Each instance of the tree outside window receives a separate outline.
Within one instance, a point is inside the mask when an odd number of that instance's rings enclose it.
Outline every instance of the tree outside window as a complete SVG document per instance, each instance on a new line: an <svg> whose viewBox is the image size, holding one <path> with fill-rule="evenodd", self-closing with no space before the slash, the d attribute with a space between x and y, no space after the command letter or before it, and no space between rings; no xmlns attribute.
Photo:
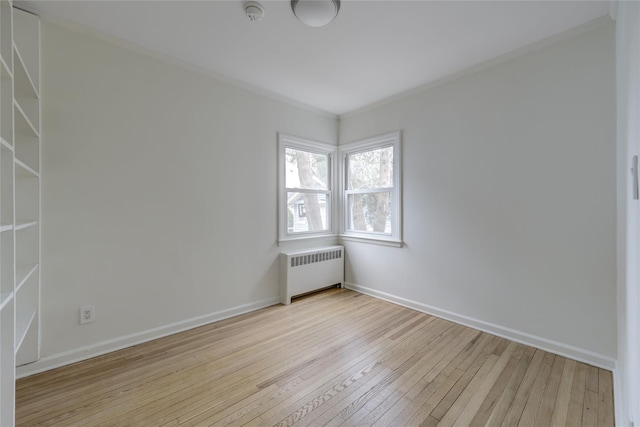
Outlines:
<svg viewBox="0 0 640 427"><path fill-rule="evenodd" d="M400 241L400 221L401 217L400 194L400 132L395 132L354 143L341 146L342 159L344 164L343 171L343 200L342 204L344 217L342 234L346 236L355 236L363 238Z"/></svg>
<svg viewBox="0 0 640 427"><path fill-rule="evenodd" d="M401 188L400 173L401 167L400 132L395 132L353 143L335 146L279 134L279 241L332 235L339 230L333 224L340 222L340 234L343 239L362 240L393 246L402 246L401 233ZM341 197L337 199L332 191L338 176L334 168L334 154L340 150L338 169L340 173ZM339 210L333 208L335 201L339 201Z"/></svg>
<svg viewBox="0 0 640 427"><path fill-rule="evenodd" d="M281 189L280 240L286 240L292 238L311 236L315 234L326 234L331 232L332 215L332 205L331 190L332 186L331 159L335 147L302 139L280 135L280 174L283 185Z"/></svg>
<svg viewBox="0 0 640 427"><path fill-rule="evenodd" d="M391 213L390 196L393 189L393 146L356 153L346 155L347 168L347 196L349 216L349 229L357 231L366 231L391 234Z"/></svg>

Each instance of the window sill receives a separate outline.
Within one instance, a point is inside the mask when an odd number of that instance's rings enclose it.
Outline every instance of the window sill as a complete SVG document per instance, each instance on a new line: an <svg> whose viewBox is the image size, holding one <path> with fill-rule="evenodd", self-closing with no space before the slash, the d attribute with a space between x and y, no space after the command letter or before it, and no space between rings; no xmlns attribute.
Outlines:
<svg viewBox="0 0 640 427"><path fill-rule="evenodd" d="M374 244L385 246L394 247L400 248L403 247L403 241L399 240L387 239L375 237L368 237L348 235L341 234L343 235L339 235L340 242L346 241L363 243Z"/></svg>
<svg viewBox="0 0 640 427"><path fill-rule="evenodd" d="M326 245L336 245L338 242L338 235L334 234L324 234L322 235L312 235L291 237L284 239L278 240L278 246L283 248L294 246L298 246L307 242L313 242L323 246Z"/></svg>

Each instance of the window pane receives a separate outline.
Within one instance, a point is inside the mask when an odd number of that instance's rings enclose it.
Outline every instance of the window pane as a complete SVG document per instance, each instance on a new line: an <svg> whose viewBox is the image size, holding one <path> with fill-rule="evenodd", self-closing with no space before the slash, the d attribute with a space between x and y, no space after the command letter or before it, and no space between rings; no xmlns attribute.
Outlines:
<svg viewBox="0 0 640 427"><path fill-rule="evenodd" d="M354 231L379 232L380 233L391 234L391 192L377 192L375 193L348 194L348 226L349 230Z"/></svg>
<svg viewBox="0 0 640 427"><path fill-rule="evenodd" d="M393 148L392 146L348 155L348 184L347 188L351 190L380 188L388 188L393 187Z"/></svg>
<svg viewBox="0 0 640 427"><path fill-rule="evenodd" d="M314 153L288 148L286 148L285 156L286 160L286 164L285 187L290 188L313 189L328 189L328 155Z"/></svg>
<svg viewBox="0 0 640 427"><path fill-rule="evenodd" d="M329 207L327 202L328 198L326 194L287 192L287 216L287 228L289 234L294 233L317 231L325 231L328 229L327 224L328 213Z"/></svg>

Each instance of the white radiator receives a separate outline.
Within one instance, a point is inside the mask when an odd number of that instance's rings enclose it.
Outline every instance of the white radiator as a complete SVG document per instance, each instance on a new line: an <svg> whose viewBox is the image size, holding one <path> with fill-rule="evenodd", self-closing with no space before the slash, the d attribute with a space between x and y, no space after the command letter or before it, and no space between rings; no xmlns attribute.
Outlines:
<svg viewBox="0 0 640 427"><path fill-rule="evenodd" d="M331 246L307 250L292 252L284 252L280 254L281 290L281 304L290 304L292 297L304 294L336 285L342 287L344 279L344 246Z"/></svg>

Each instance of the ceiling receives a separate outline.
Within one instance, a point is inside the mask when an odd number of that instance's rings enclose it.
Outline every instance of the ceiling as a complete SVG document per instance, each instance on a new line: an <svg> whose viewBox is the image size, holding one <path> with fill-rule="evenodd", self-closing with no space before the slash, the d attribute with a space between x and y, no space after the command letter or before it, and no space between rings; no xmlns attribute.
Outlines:
<svg viewBox="0 0 640 427"><path fill-rule="evenodd" d="M266 12L262 22L250 22L243 12L243 0L221 1L195 1L185 0L163 1L68 1L46 0L42 1L16 1L22 6L41 15L64 19L196 66L248 86L273 93L337 115L343 114L416 87L424 85L471 66L593 20L608 15L608 1L389 1L343 0L338 18L323 28L306 27L294 17L288 0L261 0Z"/></svg>

